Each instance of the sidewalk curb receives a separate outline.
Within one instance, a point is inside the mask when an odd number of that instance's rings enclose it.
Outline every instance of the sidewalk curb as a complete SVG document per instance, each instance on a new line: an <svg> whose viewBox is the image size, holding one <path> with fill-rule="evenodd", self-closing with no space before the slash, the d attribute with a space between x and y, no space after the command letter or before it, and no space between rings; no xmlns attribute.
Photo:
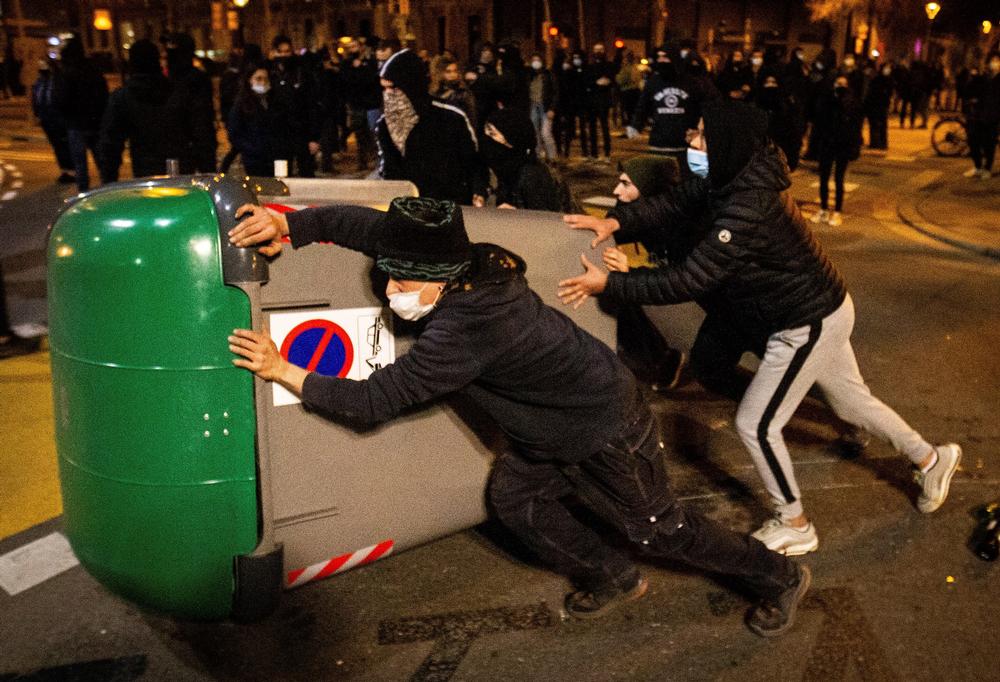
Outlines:
<svg viewBox="0 0 1000 682"><path fill-rule="evenodd" d="M993 259L1000 260L1000 248L990 247L956 238L947 233L944 229L924 219L920 214L912 200L897 202L897 215L903 223L927 236L957 248L973 252Z"/></svg>

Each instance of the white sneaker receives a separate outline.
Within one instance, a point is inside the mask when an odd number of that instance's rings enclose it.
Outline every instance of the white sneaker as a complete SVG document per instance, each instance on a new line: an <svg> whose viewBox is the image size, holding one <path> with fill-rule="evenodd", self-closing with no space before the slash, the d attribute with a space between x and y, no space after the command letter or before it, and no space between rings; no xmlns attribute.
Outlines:
<svg viewBox="0 0 1000 682"><path fill-rule="evenodd" d="M828 222L829 226L836 227L842 225L843 221L842 217L840 212L834 211L830 216Z"/></svg>
<svg viewBox="0 0 1000 682"><path fill-rule="evenodd" d="M811 217L810 221L817 224L828 222L829 218L829 212L826 210L820 210Z"/></svg>
<svg viewBox="0 0 1000 682"><path fill-rule="evenodd" d="M990 179L992 176L992 171L985 169L980 169L979 173L978 175L979 179L986 180Z"/></svg>
<svg viewBox="0 0 1000 682"><path fill-rule="evenodd" d="M762 527L753 533L752 537L760 541L769 549L785 556L799 556L814 551L818 548L818 537L812 522L808 523L804 528L797 528L784 524L779 518L772 518L765 522Z"/></svg>
<svg viewBox="0 0 1000 682"><path fill-rule="evenodd" d="M962 174L964 178L969 178L978 177L980 173L980 169L976 168L973 168L966 171Z"/></svg>
<svg viewBox="0 0 1000 682"><path fill-rule="evenodd" d="M915 481L921 485L922 491L917 500L917 508L923 513L930 513L938 509L944 502L948 494L951 480L959 465L962 454L962 449L958 444L950 443L935 447L938 459L934 466L926 473L917 470L914 475Z"/></svg>

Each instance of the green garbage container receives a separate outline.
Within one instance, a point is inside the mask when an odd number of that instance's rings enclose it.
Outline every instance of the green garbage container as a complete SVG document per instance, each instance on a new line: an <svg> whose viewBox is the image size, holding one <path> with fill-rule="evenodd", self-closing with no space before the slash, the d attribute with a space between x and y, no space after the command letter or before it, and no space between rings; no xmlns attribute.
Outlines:
<svg viewBox="0 0 1000 682"><path fill-rule="evenodd" d="M231 180L172 178L109 186L80 197L64 210L51 229L48 251L48 295L56 439L67 537L84 567L110 590L142 605L185 618L219 619L233 614L240 558L252 555L258 542L259 514L255 449L256 427L252 374L233 366L225 338L233 328L251 326L251 306L246 293L226 280L266 279L266 265L249 250L234 249L219 234L232 226L235 206L255 199L248 186ZM272 588L280 592L280 567Z"/></svg>

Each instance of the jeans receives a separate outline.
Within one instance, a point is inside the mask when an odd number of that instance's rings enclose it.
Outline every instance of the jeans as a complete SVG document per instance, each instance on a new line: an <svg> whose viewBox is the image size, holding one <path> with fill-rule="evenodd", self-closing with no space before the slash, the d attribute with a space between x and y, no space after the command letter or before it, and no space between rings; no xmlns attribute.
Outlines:
<svg viewBox="0 0 1000 682"><path fill-rule="evenodd" d="M530 110L530 117L535 130L539 148L544 151L546 158L553 161L556 157L555 141L552 132L552 122L548 117L547 112L542 103L532 103Z"/></svg>
<svg viewBox="0 0 1000 682"><path fill-rule="evenodd" d="M844 194L844 181L849 159L845 156L830 157L822 154L819 160L819 186L821 210L827 210L829 202L829 191L828 187L831 171L834 170L835 192L835 206L834 210L838 212L842 211Z"/></svg>
<svg viewBox="0 0 1000 682"><path fill-rule="evenodd" d="M647 555L675 559L693 567L738 578L764 598L773 598L793 584L797 574L794 564L751 537L730 530L679 503L670 488L654 418L637 390L624 411L624 428L599 451L576 463L534 460L508 453L497 460L488 485L489 499L499 519L549 566L572 579L580 588L594 590L610 587L627 588L637 572L630 558L606 545L597 533L572 516L560 499L574 492L588 507L608 521Z"/></svg>
<svg viewBox="0 0 1000 682"><path fill-rule="evenodd" d="M970 154L976 169L992 170L997 142L997 136L998 126L997 122L992 122L976 120L970 120L967 124L968 139L970 150Z"/></svg>
<svg viewBox="0 0 1000 682"><path fill-rule="evenodd" d="M97 144L99 135L97 131L89 131L68 129L67 134L67 139L75 173L78 190L83 193L90 188L87 151L88 147L97 162L98 158Z"/></svg>
<svg viewBox="0 0 1000 682"><path fill-rule="evenodd" d="M42 119L40 122L48 140L54 151L60 170L64 171L69 171L74 169L74 165L68 142L68 135L66 127L61 121L54 119Z"/></svg>
<svg viewBox="0 0 1000 682"><path fill-rule="evenodd" d="M597 126L599 121L601 127L604 157L609 157L611 152L611 143L609 127L609 108L605 107L588 107L588 125L590 140L590 157L597 157Z"/></svg>
<svg viewBox="0 0 1000 682"><path fill-rule="evenodd" d="M866 114L869 124L869 147L873 149L884 150L888 148L888 138L887 134L888 118L888 110L878 110L876 111L870 111Z"/></svg>

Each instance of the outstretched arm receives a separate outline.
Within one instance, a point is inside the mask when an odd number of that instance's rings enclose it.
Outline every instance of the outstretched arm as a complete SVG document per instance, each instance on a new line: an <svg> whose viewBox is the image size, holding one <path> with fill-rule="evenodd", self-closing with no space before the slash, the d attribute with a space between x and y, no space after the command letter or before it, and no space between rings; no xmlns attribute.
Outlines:
<svg viewBox="0 0 1000 682"><path fill-rule="evenodd" d="M384 231L384 213L367 207L339 205L304 209L284 214L257 205L247 204L240 207L235 214L237 218L248 216L229 232L230 243L242 247L263 244L258 250L271 257L281 251L282 237L289 236L295 249L316 241L329 241L343 247L372 255Z"/></svg>

